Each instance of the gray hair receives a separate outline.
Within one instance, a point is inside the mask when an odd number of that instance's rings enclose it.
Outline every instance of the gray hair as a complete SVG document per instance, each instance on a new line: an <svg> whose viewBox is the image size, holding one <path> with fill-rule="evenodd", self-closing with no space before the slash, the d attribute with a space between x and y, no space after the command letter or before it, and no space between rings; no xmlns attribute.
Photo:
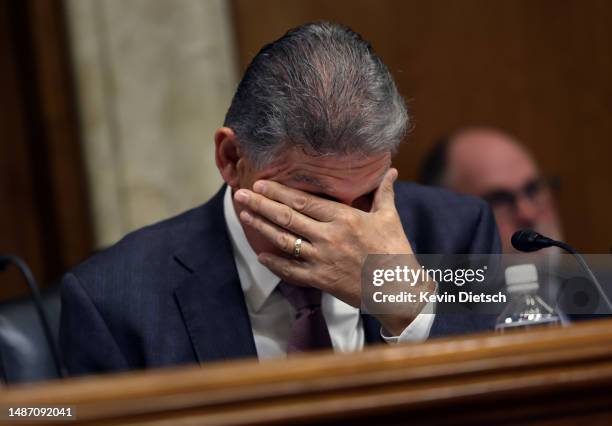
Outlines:
<svg viewBox="0 0 612 426"><path fill-rule="evenodd" d="M408 118L404 102L387 67L374 52L370 44L349 28L336 24L323 22L308 24L292 29L279 39L263 47L249 65L237 89L223 124L234 131L244 154L260 168L274 160L280 151L292 146L299 146L312 155L346 155L355 153L370 154L387 151L395 152L407 129Z"/></svg>

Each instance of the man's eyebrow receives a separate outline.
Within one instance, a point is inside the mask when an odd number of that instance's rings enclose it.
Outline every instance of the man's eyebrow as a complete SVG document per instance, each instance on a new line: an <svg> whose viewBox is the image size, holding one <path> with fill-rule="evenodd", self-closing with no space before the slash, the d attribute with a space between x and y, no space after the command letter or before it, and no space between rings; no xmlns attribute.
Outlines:
<svg viewBox="0 0 612 426"><path fill-rule="evenodd" d="M323 184L321 181L316 178L309 176L300 174L296 174L291 177L291 180L298 182L301 182L314 185L319 187L323 189L327 189L327 185Z"/></svg>

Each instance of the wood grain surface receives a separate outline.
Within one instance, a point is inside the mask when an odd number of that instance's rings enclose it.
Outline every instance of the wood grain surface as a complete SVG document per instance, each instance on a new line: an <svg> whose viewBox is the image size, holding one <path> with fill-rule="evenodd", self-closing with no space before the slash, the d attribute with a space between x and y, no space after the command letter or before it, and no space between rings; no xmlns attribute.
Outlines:
<svg viewBox="0 0 612 426"><path fill-rule="evenodd" d="M320 353L297 356L290 359L261 362L251 360L91 377L85 377L37 385L17 386L0 391L0 406L75 405L78 419L73 424L194 425L347 424L390 425L427 423L432 424L574 424L579 420L595 424L612 424L612 321L602 320L561 328L546 328L502 334L484 334L435 340L415 345L382 346L351 354Z"/></svg>

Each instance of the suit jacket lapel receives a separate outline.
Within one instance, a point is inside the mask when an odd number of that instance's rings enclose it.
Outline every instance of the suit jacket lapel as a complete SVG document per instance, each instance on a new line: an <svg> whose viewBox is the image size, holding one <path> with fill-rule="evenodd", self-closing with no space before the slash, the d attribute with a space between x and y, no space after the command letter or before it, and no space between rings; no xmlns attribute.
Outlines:
<svg viewBox="0 0 612 426"><path fill-rule="evenodd" d="M362 313L361 315L365 338L366 345L378 344L384 342L382 338L380 333L381 325L379 321L373 316L368 314Z"/></svg>
<svg viewBox="0 0 612 426"><path fill-rule="evenodd" d="M206 204L200 208L202 213L189 231L190 236L183 248L174 258L191 273L175 290L175 295L193 345L196 356L199 362L254 356L257 355L247 308L235 265L232 249L223 213L223 196L225 191L224 187Z"/></svg>

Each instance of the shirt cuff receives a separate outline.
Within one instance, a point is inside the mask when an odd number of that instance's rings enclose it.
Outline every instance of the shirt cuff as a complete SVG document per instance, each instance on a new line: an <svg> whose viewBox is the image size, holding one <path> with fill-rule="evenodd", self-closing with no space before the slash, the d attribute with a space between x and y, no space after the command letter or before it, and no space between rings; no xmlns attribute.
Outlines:
<svg viewBox="0 0 612 426"><path fill-rule="evenodd" d="M402 342L410 342L417 343L425 341L428 337L435 317L435 303L429 301L422 311L403 331L399 336L390 336L386 330L384 330L381 326L380 335L387 343L392 344Z"/></svg>

